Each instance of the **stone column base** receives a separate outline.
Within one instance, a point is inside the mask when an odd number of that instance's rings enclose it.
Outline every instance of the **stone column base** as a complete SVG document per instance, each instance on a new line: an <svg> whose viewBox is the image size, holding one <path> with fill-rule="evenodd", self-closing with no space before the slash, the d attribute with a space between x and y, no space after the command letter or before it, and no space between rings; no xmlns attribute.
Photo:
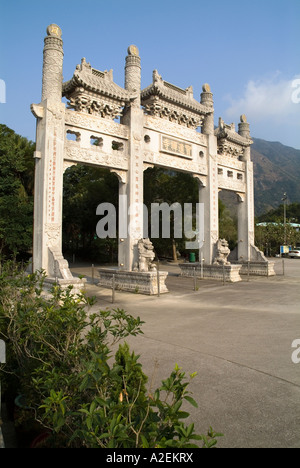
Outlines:
<svg viewBox="0 0 300 468"><path fill-rule="evenodd" d="M113 276L114 274L115 285L115 289L139 294L152 295L158 295L158 280L157 282L158 272L140 272L120 271L116 269L99 269L100 280L98 285L112 289L113 285ZM160 292L161 294L169 292L165 283L168 273L169 272L159 271L159 280Z"/></svg>
<svg viewBox="0 0 300 468"><path fill-rule="evenodd" d="M77 295L75 294L80 294L85 291L84 290L86 279L82 279L74 277L71 279L66 279L56 278L46 277L45 281L44 282L44 289L50 291L52 287L56 284L61 287L62 290L66 290L70 286L72 286L72 294Z"/></svg>
<svg viewBox="0 0 300 468"><path fill-rule="evenodd" d="M198 263L187 263L179 264L181 271L181 276L193 277L195 273L197 277L201 277L204 279L224 280L227 282L237 282L242 280L240 273L241 265L235 265L206 265L204 264L201 269L201 263L197 262Z"/></svg>

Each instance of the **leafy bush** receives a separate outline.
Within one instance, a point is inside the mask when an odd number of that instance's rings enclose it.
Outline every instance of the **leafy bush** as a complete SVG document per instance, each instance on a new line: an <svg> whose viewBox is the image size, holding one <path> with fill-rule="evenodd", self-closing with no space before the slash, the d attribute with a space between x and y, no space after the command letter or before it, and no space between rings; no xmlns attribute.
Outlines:
<svg viewBox="0 0 300 468"><path fill-rule="evenodd" d="M96 314L91 314L90 307L96 302L83 294L73 295L71 288L64 291L55 285L47 296L43 289L45 275L41 273L25 275L15 271L11 265L5 265L0 276L0 337L6 341L9 351L9 364L3 369L8 377L12 373L17 376L20 391L26 399L27 405L34 413L35 419L52 432L51 442L52 446L97 448L198 447L194 441L200 441L204 447L215 446L217 435L210 429L206 436L194 434L194 424L186 425L182 421L190 415L181 409L184 402L197 406L187 389L189 383L181 369L177 365L169 377L163 381L160 387L152 393L146 387L148 378L143 372L137 356L124 341L127 336L140 334L143 322L120 309L100 311ZM114 345L122 340L113 360L112 351Z"/></svg>

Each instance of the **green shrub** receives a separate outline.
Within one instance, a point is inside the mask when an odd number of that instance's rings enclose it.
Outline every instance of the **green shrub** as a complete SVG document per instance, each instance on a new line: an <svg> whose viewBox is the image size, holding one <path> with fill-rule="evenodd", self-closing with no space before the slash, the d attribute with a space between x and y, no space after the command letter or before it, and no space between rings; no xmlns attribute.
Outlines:
<svg viewBox="0 0 300 468"><path fill-rule="evenodd" d="M197 406L187 389L189 383L181 369L177 365L169 377L152 394L147 389L147 378L135 354L124 341L127 336L140 334L143 322L120 309L100 311L92 314L90 310L95 301L83 294L74 295L71 288L64 291L55 285L49 294L44 294L43 285L45 276L42 272L26 276L6 264L0 276L0 337L7 342L9 359L1 374L17 376L19 389L38 421L52 432L51 445L66 447L111 448L166 447L198 447L197 442L206 447L214 446L219 435L210 430L206 436L194 434L194 424L185 425L183 421L190 415L181 409L184 402ZM113 360L112 346L121 341L119 347Z"/></svg>

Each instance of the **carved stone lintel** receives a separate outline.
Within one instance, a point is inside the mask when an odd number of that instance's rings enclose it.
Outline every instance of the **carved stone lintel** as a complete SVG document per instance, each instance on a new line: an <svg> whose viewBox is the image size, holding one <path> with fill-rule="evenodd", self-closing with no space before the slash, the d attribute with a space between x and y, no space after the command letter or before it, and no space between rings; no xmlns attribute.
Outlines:
<svg viewBox="0 0 300 468"><path fill-rule="evenodd" d="M126 139L129 137L128 127L124 125L102 118L98 115L92 115L85 113L74 112L66 109L65 121L67 125L78 128L100 132L102 134L106 134Z"/></svg>
<svg viewBox="0 0 300 468"><path fill-rule="evenodd" d="M156 131L160 133L167 134L176 138L182 138L189 142L198 144L204 147L208 146L207 145L207 140L206 136L201 133L197 132L194 128L188 128L187 126L179 125L175 122L170 122L172 121L166 119L162 119L156 116L151 115L147 115L145 118L145 128Z"/></svg>
<svg viewBox="0 0 300 468"><path fill-rule="evenodd" d="M114 168L118 170L127 171L128 169L128 158L121 154L112 154L103 152L99 148L95 146L90 149L82 148L77 146L72 142L67 141L65 147L65 159L71 162L85 163L107 167Z"/></svg>
<svg viewBox="0 0 300 468"><path fill-rule="evenodd" d="M244 147L237 144L231 143L224 139L222 139L222 140L218 142L218 154L221 155L233 157L238 159L239 157L243 155L244 151Z"/></svg>
<svg viewBox="0 0 300 468"><path fill-rule="evenodd" d="M203 175L207 174L207 168L204 164L200 164L191 159L184 158L175 156L175 155L159 152L148 151L144 151L144 167L146 168L158 165L158 166L181 171L186 172L197 175L203 174Z"/></svg>
<svg viewBox="0 0 300 468"><path fill-rule="evenodd" d="M144 104L144 107L146 114L162 118L186 127L194 129L202 125L204 116L197 116L191 112L185 110L181 110L177 107L170 104L166 105L159 102L155 100L151 100L150 102Z"/></svg>
<svg viewBox="0 0 300 468"><path fill-rule="evenodd" d="M88 114L94 115L98 115L103 118L109 118L113 120L118 117L122 114L122 107L119 103L110 102L107 100L101 100L87 95L81 94L83 95L71 97L68 106L69 109L73 109L78 112L84 112Z"/></svg>

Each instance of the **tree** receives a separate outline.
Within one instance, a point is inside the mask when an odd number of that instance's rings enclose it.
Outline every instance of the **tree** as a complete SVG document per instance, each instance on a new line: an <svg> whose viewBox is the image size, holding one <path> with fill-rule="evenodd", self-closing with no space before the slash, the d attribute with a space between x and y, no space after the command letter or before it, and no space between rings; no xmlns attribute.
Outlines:
<svg viewBox="0 0 300 468"><path fill-rule="evenodd" d="M256 245L268 255L277 255L280 251L280 246L284 244L285 236L288 245L292 247L300 243L300 233L292 225L293 223L300 224L300 203L293 203L286 206L286 215L287 223L285 228L284 225L284 207L282 204L277 208L259 216L256 220L256 230L255 234L256 238Z"/></svg>
<svg viewBox="0 0 300 468"><path fill-rule="evenodd" d="M65 253L76 254L87 259L92 259L96 261L108 262L113 261L117 250L117 239L100 239L96 237L96 226L99 218L96 214L96 210L98 205L103 202L111 203L118 209L119 182L116 176L106 169L95 167L91 167L84 165L78 165L67 170L64 176L63 199L63 248Z"/></svg>
<svg viewBox="0 0 300 468"><path fill-rule="evenodd" d="M294 246L300 242L300 233L294 228L289 224L286 227L286 232L283 223L268 222L264 225L256 226L255 236L256 238L256 244L266 255L273 256L280 253L280 246L284 244L285 234L287 241L287 245Z"/></svg>
<svg viewBox="0 0 300 468"><path fill-rule="evenodd" d="M227 240L230 248L232 251L235 247L237 242L237 218L232 217L229 210L223 202L219 198L219 237Z"/></svg>
<svg viewBox="0 0 300 468"><path fill-rule="evenodd" d="M0 255L14 255L26 252L31 249L32 245L33 215L33 195L34 165L33 154L35 147L34 143L19 135L4 125L0 123Z"/></svg>
<svg viewBox="0 0 300 468"><path fill-rule="evenodd" d="M268 222L277 222L282 223L284 218L284 207L282 203L278 208L269 211L261 215L257 219L257 223ZM287 204L286 211L287 222L300 223L300 202L296 203Z"/></svg>

